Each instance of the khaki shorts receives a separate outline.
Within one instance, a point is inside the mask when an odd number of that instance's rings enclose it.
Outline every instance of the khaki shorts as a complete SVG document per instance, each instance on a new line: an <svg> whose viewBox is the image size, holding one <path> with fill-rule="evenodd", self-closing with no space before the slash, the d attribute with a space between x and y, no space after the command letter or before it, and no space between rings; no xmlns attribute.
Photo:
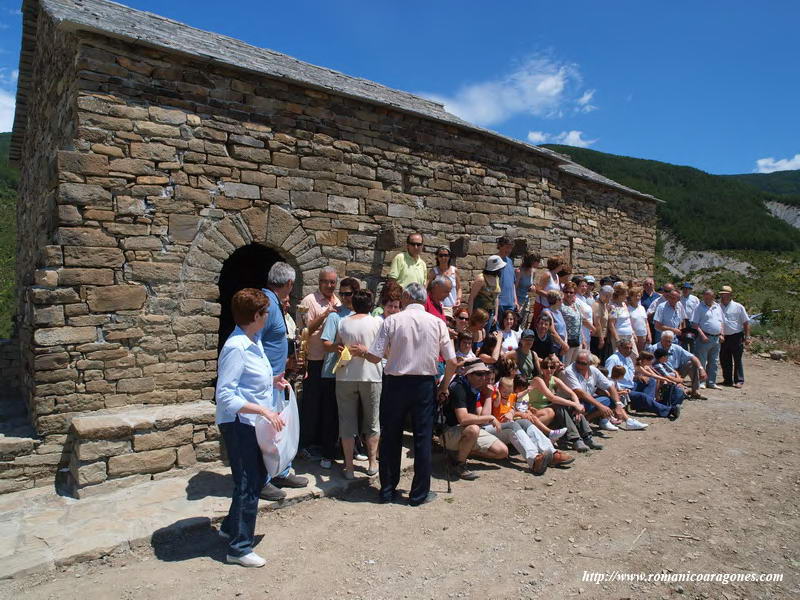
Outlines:
<svg viewBox="0 0 800 600"><path fill-rule="evenodd" d="M336 394L339 423L339 434L341 438L347 438L355 436L360 432L370 436L378 435L380 431L379 422L380 399L382 386L382 382L350 381L336 381ZM359 428L359 406L363 415Z"/></svg>
<svg viewBox="0 0 800 600"><path fill-rule="evenodd" d="M445 446L447 450L456 451L463 433L464 428L459 425L449 427L445 430L444 435ZM485 452L499 439L487 431L481 428L479 434L471 451L480 451Z"/></svg>

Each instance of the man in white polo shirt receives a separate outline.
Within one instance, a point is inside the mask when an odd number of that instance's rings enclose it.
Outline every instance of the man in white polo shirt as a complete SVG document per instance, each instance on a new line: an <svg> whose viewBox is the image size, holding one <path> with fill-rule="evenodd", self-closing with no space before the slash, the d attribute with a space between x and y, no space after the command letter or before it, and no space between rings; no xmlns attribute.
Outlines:
<svg viewBox="0 0 800 600"><path fill-rule="evenodd" d="M690 319L691 324L697 331L697 337L695 341L695 354L699 360L701 366L707 370L707 382L700 382L700 388L706 387L710 389L716 389L717 362L720 352L720 344L725 339L722 333L723 323L723 316L722 309L715 299L714 290L706 289L703 293L703 300L695 309Z"/></svg>
<svg viewBox="0 0 800 600"><path fill-rule="evenodd" d="M750 320L744 307L732 299L733 291L730 286L723 286L720 292L722 314L723 312L723 330L724 340L721 344L720 355L720 361L723 373L723 385L741 388L744 383L744 376L742 358L745 346L750 344Z"/></svg>

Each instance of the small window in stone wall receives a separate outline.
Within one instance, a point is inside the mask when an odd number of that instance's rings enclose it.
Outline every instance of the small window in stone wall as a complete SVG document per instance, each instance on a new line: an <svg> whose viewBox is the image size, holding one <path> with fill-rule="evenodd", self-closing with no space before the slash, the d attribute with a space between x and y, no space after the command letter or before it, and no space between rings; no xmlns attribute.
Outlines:
<svg viewBox="0 0 800 600"><path fill-rule="evenodd" d="M219 302L221 306L218 347L219 351L235 327L231 311L231 301L236 292L245 288L252 288L261 289L267 286L267 275L272 265L282 259L278 252L260 244L253 243L237 249L223 264L218 283L219 291Z"/></svg>

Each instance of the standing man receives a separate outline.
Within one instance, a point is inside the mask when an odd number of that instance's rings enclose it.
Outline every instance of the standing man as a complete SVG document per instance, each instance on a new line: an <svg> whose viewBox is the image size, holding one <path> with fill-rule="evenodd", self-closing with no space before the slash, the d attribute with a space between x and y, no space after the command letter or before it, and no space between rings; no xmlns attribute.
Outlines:
<svg viewBox="0 0 800 600"><path fill-rule="evenodd" d="M644 280L643 287L643 293L640 302L647 312L649 309L652 303L662 297L655 290L655 284L653 278L649 277Z"/></svg>
<svg viewBox="0 0 800 600"><path fill-rule="evenodd" d="M596 299L594 293L596 282L595 278L591 275L587 275L583 277L586 284L585 292L579 288L579 292L580 294L579 299L583 301L586 304L591 307L594 303Z"/></svg>
<svg viewBox="0 0 800 600"><path fill-rule="evenodd" d="M744 348L750 344L750 318L742 305L732 299L733 292L731 286L723 286L720 292L722 314L723 312L723 330L724 340L721 344L720 355L720 361L723 373L723 385L741 388L744 383L744 376L742 359Z"/></svg>
<svg viewBox="0 0 800 600"><path fill-rule="evenodd" d="M499 316L503 314L505 310L512 310L518 313L520 307L517 298L515 282L515 268L513 263L513 259L510 255L513 248L513 242L508 236L501 236L497 242L498 254L504 262L504 266L500 272ZM498 322L498 327L502 326Z"/></svg>
<svg viewBox="0 0 800 600"><path fill-rule="evenodd" d="M681 335L686 320L686 316L683 306L680 302L680 294L677 290L673 289L665 295L666 301L660 303L655 312L654 319L655 330L661 333L665 331L670 331L674 334L676 341Z"/></svg>
<svg viewBox="0 0 800 600"><path fill-rule="evenodd" d="M425 261L421 258L421 254L423 246L423 236L419 233L412 233L407 236L407 249L394 257L388 275L388 279L396 281L403 289L411 283L418 283L424 287L427 280L427 267Z"/></svg>
<svg viewBox="0 0 800 600"><path fill-rule="evenodd" d="M300 407L300 454L308 460L321 460L320 450L322 443L320 429L320 416L321 374L325 352L321 339L321 334L326 318L337 309L341 302L335 294L338 278L336 270L333 266L327 266L320 270L318 281L318 290L308 295L301 301L300 306L305 309L305 323L309 334L306 351L307 370L303 385L302 403Z"/></svg>
<svg viewBox="0 0 800 600"><path fill-rule="evenodd" d="M414 438L414 476L409 497L409 505L417 506L435 499L436 494L430 491L432 437L437 398L435 381L438 357L442 356L446 363L445 375L439 388L439 394L446 397L448 384L457 369L455 350L444 322L424 310L427 294L422 284L412 283L405 288L403 295L404 310L386 318L371 348L355 348L356 354L374 363L379 362L391 348L384 370L384 380L380 404L380 484L379 501L384 503L396 500L396 488L400 480L403 426L407 413L411 413Z"/></svg>
<svg viewBox="0 0 800 600"><path fill-rule="evenodd" d="M697 338L695 342L695 353L702 367L706 369L708 377L706 382L700 384L701 388L705 386L710 389L716 389L717 363L720 352L720 345L724 341L723 328L724 319L721 306L715 301L715 295L712 289L706 289L703 293L703 301L699 304L690 320L692 325L697 331Z"/></svg>
<svg viewBox="0 0 800 600"><path fill-rule="evenodd" d="M697 307L699 306L700 302L699 298L691 293L694 285L690 282L683 282L680 301L684 308L684 312L686 320L685 327L691 328L691 320ZM695 336L682 335L682 345L691 352L694 353L696 340L696 332L691 332Z"/></svg>
<svg viewBox="0 0 800 600"><path fill-rule="evenodd" d="M287 327L282 308L292 291L295 279L295 270L285 262L277 262L269 269L267 287L262 290L269 300L265 324L260 333L261 343L274 375L281 378L285 372L288 355ZM291 474L289 465L286 470L270 480L268 477L260 494L261 498L274 501L283 499L287 494L280 487L300 488L308 485L308 478ZM284 389L279 386L273 386L273 411L280 413L284 406Z"/></svg>

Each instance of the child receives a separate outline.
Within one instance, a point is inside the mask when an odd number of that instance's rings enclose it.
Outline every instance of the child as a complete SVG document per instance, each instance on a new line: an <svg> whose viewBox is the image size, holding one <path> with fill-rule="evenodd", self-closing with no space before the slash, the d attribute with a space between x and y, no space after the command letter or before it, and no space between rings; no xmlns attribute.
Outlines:
<svg viewBox="0 0 800 600"><path fill-rule="evenodd" d="M457 374L462 376L464 370L463 366L466 361L477 358L472 350L472 346L474 337L470 331L463 331L458 334L456 341L456 357L458 365Z"/></svg>
<svg viewBox="0 0 800 600"><path fill-rule="evenodd" d="M610 378L614 383L622 403L627 407L629 400L629 390L621 385L621 381L625 378L626 372L625 367L621 365L614 365L610 373Z"/></svg>
<svg viewBox="0 0 800 600"><path fill-rule="evenodd" d="M567 432L566 428L552 430L542 423L540 419L530 410L528 397L529 387L528 381L522 375L516 375L513 380L509 380L510 387L509 402L513 407L514 411L513 420L526 420L533 424L537 429L546 435L551 441L555 441L561 438ZM503 390L501 388L500 392L502 397Z"/></svg>
<svg viewBox="0 0 800 600"><path fill-rule="evenodd" d="M657 348L654 353L655 363L652 368L657 374L665 378L668 382L660 382L658 394L659 401L664 404L675 406L681 404L686 396L685 390L682 385L683 379L668 363L669 355L663 348Z"/></svg>

